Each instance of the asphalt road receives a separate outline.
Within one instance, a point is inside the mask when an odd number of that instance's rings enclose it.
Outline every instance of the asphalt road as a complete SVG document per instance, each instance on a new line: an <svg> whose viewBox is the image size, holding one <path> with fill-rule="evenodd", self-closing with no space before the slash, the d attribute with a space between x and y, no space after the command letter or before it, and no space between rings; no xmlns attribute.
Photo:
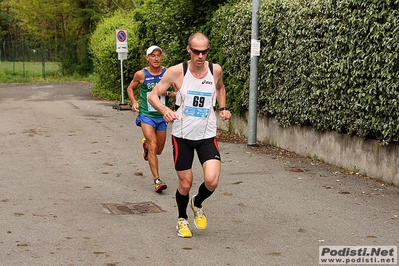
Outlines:
<svg viewBox="0 0 399 266"><path fill-rule="evenodd" d="M397 246L399 241L399 189L362 177L342 174L331 167L302 158L266 154L241 144L220 142L222 161L222 173L218 190L203 204L209 221L207 230L198 232L192 224L193 237L189 239L178 238L175 231L177 216L175 197L177 180L173 165L170 137L160 158L161 176L169 188L161 194L154 193L148 165L141 156L141 130L134 123L137 114L127 111L118 111L112 108L113 103L93 99L90 95L91 83L76 83L53 83L0 85L0 265L235 265L273 265L300 266L319 265L319 246ZM201 169L195 160L193 195L202 181ZM188 208L189 218L192 223L192 213Z"/></svg>

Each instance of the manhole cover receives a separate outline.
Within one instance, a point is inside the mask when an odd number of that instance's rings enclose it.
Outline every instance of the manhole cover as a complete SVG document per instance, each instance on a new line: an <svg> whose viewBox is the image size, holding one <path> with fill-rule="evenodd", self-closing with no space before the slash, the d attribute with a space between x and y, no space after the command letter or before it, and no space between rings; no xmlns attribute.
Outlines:
<svg viewBox="0 0 399 266"><path fill-rule="evenodd" d="M129 203L119 204L107 203L102 205L109 210L112 214L136 214L155 213L159 213L164 212L161 208L152 202L142 202L138 203Z"/></svg>

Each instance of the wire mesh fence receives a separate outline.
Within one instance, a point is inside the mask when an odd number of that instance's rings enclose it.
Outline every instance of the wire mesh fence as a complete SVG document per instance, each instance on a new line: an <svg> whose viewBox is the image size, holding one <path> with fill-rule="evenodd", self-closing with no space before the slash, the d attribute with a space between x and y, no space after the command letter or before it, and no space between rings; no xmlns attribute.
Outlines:
<svg viewBox="0 0 399 266"><path fill-rule="evenodd" d="M45 78L50 75L54 76L59 75L64 76L69 75L73 75L74 73L85 74L92 71L92 64L87 49L87 45L84 43L73 43L41 42L7 41L5 41L1 44L0 55L0 73L15 75L20 75L24 77L33 76L41 76Z"/></svg>

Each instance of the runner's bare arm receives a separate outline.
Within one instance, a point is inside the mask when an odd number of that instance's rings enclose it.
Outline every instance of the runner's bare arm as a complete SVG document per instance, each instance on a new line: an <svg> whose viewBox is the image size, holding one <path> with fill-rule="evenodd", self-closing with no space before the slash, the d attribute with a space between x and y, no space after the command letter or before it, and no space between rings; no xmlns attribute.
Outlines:
<svg viewBox="0 0 399 266"><path fill-rule="evenodd" d="M166 122L170 122L178 118L176 114L168 107L162 104L159 98L159 96L167 94L165 93L171 86L175 88L176 79L181 79L178 66L173 66L168 68L163 76L161 80L154 88L151 92L148 98L149 103L158 111L163 114Z"/></svg>
<svg viewBox="0 0 399 266"><path fill-rule="evenodd" d="M222 69L219 64L214 64L214 72L216 84L216 94L217 100L219 107L223 109L222 111L219 111L220 118L224 121L230 119L231 115L230 110L229 112L226 108L226 90L223 82L222 75Z"/></svg>
<svg viewBox="0 0 399 266"><path fill-rule="evenodd" d="M132 80L127 89L127 93L130 100L131 100L132 106L132 111L137 112L139 111L139 105L135 98L134 94L134 90L138 88L138 87L144 80L144 72L145 71L141 70L135 73Z"/></svg>

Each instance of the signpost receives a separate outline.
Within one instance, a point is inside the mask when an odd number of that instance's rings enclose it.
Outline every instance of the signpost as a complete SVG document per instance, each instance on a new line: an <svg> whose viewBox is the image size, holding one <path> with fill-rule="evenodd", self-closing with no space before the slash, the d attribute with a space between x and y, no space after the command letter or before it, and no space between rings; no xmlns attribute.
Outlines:
<svg viewBox="0 0 399 266"><path fill-rule="evenodd" d="M257 14L260 6L260 0L253 0L252 7L252 18L251 41L251 51L250 74L249 102L248 130L248 137L247 146L258 146L257 141L257 118L258 86L258 62L260 54L260 41L258 40L259 34L259 26Z"/></svg>
<svg viewBox="0 0 399 266"><path fill-rule="evenodd" d="M120 61L121 81L121 102L120 104L116 104L112 107L118 110L131 110L131 106L129 104L125 104L124 100L124 96L123 75L123 60L127 59L128 46L127 39L127 30L118 30L117 28L116 33L116 51L118 54L118 58Z"/></svg>

